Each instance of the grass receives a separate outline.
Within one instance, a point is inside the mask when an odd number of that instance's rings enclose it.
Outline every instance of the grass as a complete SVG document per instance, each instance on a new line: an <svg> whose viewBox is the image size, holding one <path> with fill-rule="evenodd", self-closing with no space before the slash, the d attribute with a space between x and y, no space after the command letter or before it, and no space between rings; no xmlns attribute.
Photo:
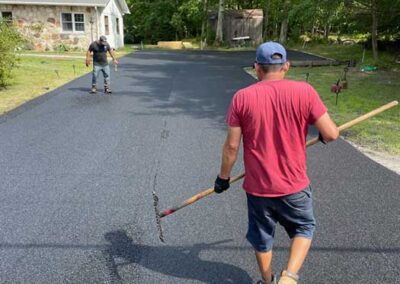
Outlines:
<svg viewBox="0 0 400 284"><path fill-rule="evenodd" d="M304 46L298 45L290 45L289 48L316 54L330 58L338 60L346 60L355 59L358 64L372 65L376 66L380 69L387 70L400 70L400 64L396 63L396 59L398 58L399 54L392 53L380 51L378 60L374 60L372 54L372 50L364 50L363 46L358 44L350 45L324 44L313 44L309 43Z"/></svg>
<svg viewBox="0 0 400 284"><path fill-rule="evenodd" d="M52 51L48 51L42 52L44 51L28 50L23 50L19 53L30 55L28 54L43 55L53 55L72 56L70 57L79 56L86 56L86 50L79 50L59 51L56 50ZM117 57L121 57L133 51L133 45L125 45L125 46L116 50L116 55Z"/></svg>
<svg viewBox="0 0 400 284"><path fill-rule="evenodd" d="M357 69L351 70L347 73L348 88L339 94L337 106L336 104L336 95L330 91L330 86L335 83L343 74L343 67L311 67L309 68L292 68L288 74L288 78L298 80L305 80L306 76L305 74L309 72L309 83L313 85L328 108L332 117L339 126L346 122L394 100L400 100L400 87L399 72L390 72L384 71L368 74ZM396 155L400 155L400 106L397 107L380 114L349 129L341 133L345 138L361 146L378 151L385 152Z"/></svg>
<svg viewBox="0 0 400 284"><path fill-rule="evenodd" d="M345 60L354 59L358 61L358 66L349 70L347 74L348 88L339 94L338 102L336 106L336 95L330 91L331 85L336 83L338 79L343 77L345 66L305 67L294 67L290 69L287 78L297 80L305 80L309 72L309 82L317 90L328 109L332 117L338 125L342 124L357 117L394 100L400 100L400 64L395 62L396 55L381 51L378 63L373 60L371 51L365 51L364 58L364 64L370 64L378 67L378 71L369 73L360 71L361 61L363 57L363 48L359 45L344 46L340 45L306 45L305 47L299 46L291 46L290 48L315 54L338 60ZM400 105L392 109L380 114L341 133L345 138L359 145L372 150L400 156Z"/></svg>
<svg viewBox="0 0 400 284"><path fill-rule="evenodd" d="M5 89L0 90L0 115L13 109L21 105L26 102L44 94L76 78L91 71L91 69L86 67L81 59L68 59L50 58L28 57L21 57L17 66L12 72L14 74L9 86Z"/></svg>
<svg viewBox="0 0 400 284"><path fill-rule="evenodd" d="M25 55L20 57L16 68L12 72L13 76L7 89L0 89L0 115L5 113L29 101L61 86L70 81L91 71L91 68L87 68L84 63L84 59L74 58L74 56L85 56L85 51L61 52L63 53L51 52L44 52L24 51ZM118 58L132 52L132 46L127 46L119 50L116 54ZM38 55L60 55L67 56L64 58L41 57L29 56L29 52Z"/></svg>

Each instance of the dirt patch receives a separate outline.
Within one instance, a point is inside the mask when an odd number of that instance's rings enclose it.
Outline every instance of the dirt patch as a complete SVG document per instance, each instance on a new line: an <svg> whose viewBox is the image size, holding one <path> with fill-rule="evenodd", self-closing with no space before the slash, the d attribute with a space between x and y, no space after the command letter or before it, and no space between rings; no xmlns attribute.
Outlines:
<svg viewBox="0 0 400 284"><path fill-rule="evenodd" d="M400 156L396 155L392 155L385 153L379 152L362 147L342 137L343 139L361 152L368 157L374 161L385 167L390 170L400 175Z"/></svg>

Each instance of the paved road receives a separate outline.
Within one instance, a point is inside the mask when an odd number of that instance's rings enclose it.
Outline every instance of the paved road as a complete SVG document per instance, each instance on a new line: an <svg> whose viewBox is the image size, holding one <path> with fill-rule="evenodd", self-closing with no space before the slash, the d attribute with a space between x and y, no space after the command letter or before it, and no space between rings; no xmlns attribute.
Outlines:
<svg viewBox="0 0 400 284"><path fill-rule="evenodd" d="M245 195L238 184L225 194L207 198L162 220L167 244L159 243L152 203L152 191L157 190L162 210L210 186L218 172L221 149L225 132L223 120L227 106L235 90L252 83L253 79L242 71L242 67L251 64L255 55L251 53L204 53L155 51L135 53L123 59L119 72L113 74L114 96L88 95L89 76L82 77L47 95L0 118L0 229L0 283L252 283L259 277L252 250L244 238L246 227ZM342 140L326 146L316 145L309 149L309 173L313 181L315 208L318 224L314 245L302 272L302 283L314 284L329 283L399 283L400 257L400 177L368 159ZM279 228L275 245L274 265L276 273L284 267L289 243L283 231ZM233 172L239 173L243 171L241 158Z"/></svg>

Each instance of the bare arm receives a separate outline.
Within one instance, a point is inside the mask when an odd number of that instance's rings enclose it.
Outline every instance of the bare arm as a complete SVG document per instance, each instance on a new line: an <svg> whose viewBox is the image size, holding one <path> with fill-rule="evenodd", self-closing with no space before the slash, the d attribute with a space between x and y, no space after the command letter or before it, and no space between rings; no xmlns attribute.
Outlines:
<svg viewBox="0 0 400 284"><path fill-rule="evenodd" d="M240 127L229 127L226 139L223 148L221 167L219 176L224 179L230 178L230 174L238 155L241 139L242 133Z"/></svg>
<svg viewBox="0 0 400 284"><path fill-rule="evenodd" d="M333 141L337 139L339 135L339 130L335 123L330 117L328 113L327 112L321 116L314 124L315 126L319 131L324 141L328 142Z"/></svg>
<svg viewBox="0 0 400 284"><path fill-rule="evenodd" d="M91 57L91 53L89 49L86 54L86 62L85 60L86 66L88 66L90 65Z"/></svg>
<svg viewBox="0 0 400 284"><path fill-rule="evenodd" d="M118 64L118 62L115 55L115 48L114 50L113 48L109 50L109 53L112 59L114 64Z"/></svg>

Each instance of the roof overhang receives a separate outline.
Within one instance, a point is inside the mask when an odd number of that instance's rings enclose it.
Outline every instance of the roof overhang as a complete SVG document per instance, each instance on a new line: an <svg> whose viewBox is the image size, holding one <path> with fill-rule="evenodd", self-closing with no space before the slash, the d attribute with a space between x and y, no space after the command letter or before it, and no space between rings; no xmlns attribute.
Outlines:
<svg viewBox="0 0 400 284"><path fill-rule="evenodd" d="M125 14L130 14L130 11L128 6L125 0L117 0L117 1L119 4L122 10L122 13Z"/></svg>
<svg viewBox="0 0 400 284"><path fill-rule="evenodd" d="M110 0L104 0L98 1L88 0L76 1L48 0L37 1L21 0L17 1L13 0L0 0L0 4L4 4L25 5L39 5L62 6L73 6L96 7L106 7L108 4ZM121 8L121 12L124 14L130 14L129 8L125 0L116 0Z"/></svg>
<svg viewBox="0 0 400 284"><path fill-rule="evenodd" d="M76 3L57 1L40 1L36 2L30 1L18 1L18 2L11 0L0 0L0 4L4 4L25 5L39 5L60 6L75 6L96 7L104 7L109 3L93 3L93 1L87 1L80 3Z"/></svg>

